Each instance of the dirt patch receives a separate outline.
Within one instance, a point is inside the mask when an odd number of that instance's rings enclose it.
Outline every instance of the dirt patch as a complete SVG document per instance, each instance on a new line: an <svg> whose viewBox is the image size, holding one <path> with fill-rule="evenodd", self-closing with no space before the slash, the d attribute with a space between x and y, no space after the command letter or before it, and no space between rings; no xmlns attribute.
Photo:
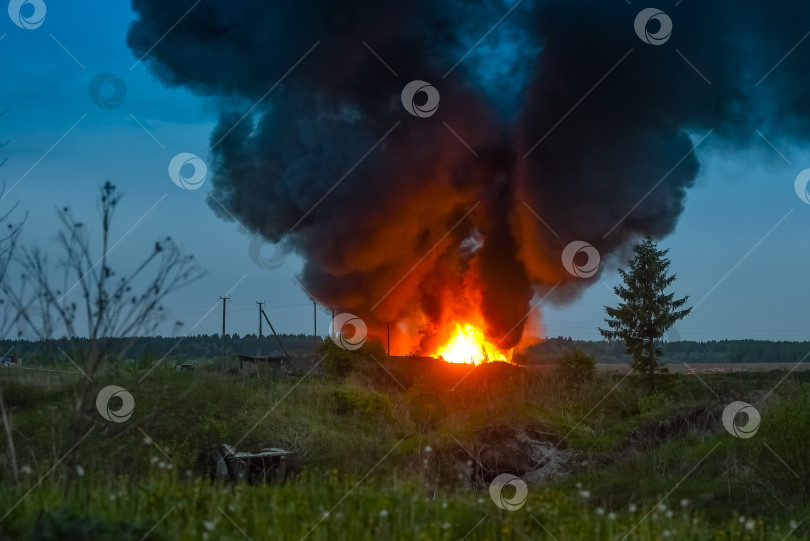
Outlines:
<svg viewBox="0 0 810 541"><path fill-rule="evenodd" d="M696 434L715 432L722 425L720 421L723 407L719 406L705 406L683 411L665 418L644 423L630 432L621 447L623 451L630 448L643 449L656 446L672 439L689 433Z"/></svg>
<svg viewBox="0 0 810 541"><path fill-rule="evenodd" d="M508 473L521 477L528 485L541 485L563 477L570 471L570 466L574 462L575 454L559 437L547 428L542 426L516 427L505 425L488 425L480 429L476 434L474 443L466 449L459 449L454 455L457 470L473 489L487 488L492 480L500 474Z"/></svg>

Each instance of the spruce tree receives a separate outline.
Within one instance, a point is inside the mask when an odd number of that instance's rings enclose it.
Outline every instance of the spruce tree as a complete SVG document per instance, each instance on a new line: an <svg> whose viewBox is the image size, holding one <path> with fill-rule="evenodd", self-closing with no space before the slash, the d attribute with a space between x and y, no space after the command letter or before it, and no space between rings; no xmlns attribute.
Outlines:
<svg viewBox="0 0 810 541"><path fill-rule="evenodd" d="M688 298L675 299L674 293L666 293L666 289L672 284L676 276L667 274L671 261L665 257L669 250L659 250L656 242L648 237L633 247L635 257L628 262L628 268L618 270L624 284L613 287L615 294L622 300L617 307L606 307L608 329L599 329L600 333L609 340L621 339L625 342L627 353L633 355L632 366L635 371L647 376L651 391L655 389L655 374L660 367L658 359L662 354L658 341L674 323L688 315L692 308L683 308Z"/></svg>

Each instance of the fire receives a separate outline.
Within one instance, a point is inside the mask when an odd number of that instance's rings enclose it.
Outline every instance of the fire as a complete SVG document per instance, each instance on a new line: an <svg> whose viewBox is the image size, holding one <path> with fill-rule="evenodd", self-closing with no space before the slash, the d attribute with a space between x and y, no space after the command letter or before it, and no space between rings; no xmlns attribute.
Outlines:
<svg viewBox="0 0 810 541"><path fill-rule="evenodd" d="M469 323L465 324L456 323L454 332L450 339L435 352L434 356L443 358L446 362L457 363L479 364L489 361L508 361L511 356L511 351L504 352L488 340L480 329Z"/></svg>

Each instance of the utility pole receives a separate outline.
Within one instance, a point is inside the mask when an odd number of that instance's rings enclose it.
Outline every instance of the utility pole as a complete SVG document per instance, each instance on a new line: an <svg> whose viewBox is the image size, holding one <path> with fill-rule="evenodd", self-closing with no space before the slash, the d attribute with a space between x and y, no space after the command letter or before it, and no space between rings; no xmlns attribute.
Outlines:
<svg viewBox="0 0 810 541"><path fill-rule="evenodd" d="M230 297L229 296L227 297L220 297L220 300L224 301L223 302L222 317L222 336L223 340L224 340L226 329L226 304L229 299L230 301Z"/></svg>
<svg viewBox="0 0 810 541"><path fill-rule="evenodd" d="M226 367L226 346L225 342L226 324L226 304L229 299L230 301L230 296L224 297L220 296L220 298L223 302L222 317L222 334L221 338L222 346L222 368L225 369Z"/></svg>
<svg viewBox="0 0 810 541"><path fill-rule="evenodd" d="M318 338L317 335L317 305L315 299L313 299L313 313L314 335L314 346L316 353L317 351Z"/></svg>
<svg viewBox="0 0 810 541"><path fill-rule="evenodd" d="M387 353L389 357L391 356L390 341L390 323L386 323L387 327Z"/></svg>
<svg viewBox="0 0 810 541"><path fill-rule="evenodd" d="M332 335L334 331L334 330L335 308L331 308L331 318L329 328L329 333L331 339Z"/></svg>
<svg viewBox="0 0 810 541"><path fill-rule="evenodd" d="M258 349L257 356L261 355L262 335L262 317L263 311L262 307L265 302L263 301L257 301L256 303L259 307L259 326L258 345Z"/></svg>

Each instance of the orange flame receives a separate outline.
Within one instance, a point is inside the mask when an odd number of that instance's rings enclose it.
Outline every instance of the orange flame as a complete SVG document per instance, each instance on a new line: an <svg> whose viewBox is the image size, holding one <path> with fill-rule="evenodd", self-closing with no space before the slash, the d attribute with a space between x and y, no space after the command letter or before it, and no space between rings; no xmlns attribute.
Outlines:
<svg viewBox="0 0 810 541"><path fill-rule="evenodd" d="M435 352L434 356L443 358L446 362L456 363L479 364L490 361L509 361L511 357L511 351L502 351L488 340L480 329L469 323L456 323L454 332L449 340Z"/></svg>

